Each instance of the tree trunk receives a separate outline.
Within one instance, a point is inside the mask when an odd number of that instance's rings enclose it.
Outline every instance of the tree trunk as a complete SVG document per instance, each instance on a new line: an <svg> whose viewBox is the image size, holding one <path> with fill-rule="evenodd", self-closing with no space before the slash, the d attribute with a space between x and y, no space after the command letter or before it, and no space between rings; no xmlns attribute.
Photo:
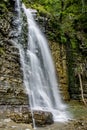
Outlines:
<svg viewBox="0 0 87 130"><path fill-rule="evenodd" d="M82 83L81 74L78 74L80 85L81 90L81 94L82 100L85 105L86 106L87 106L86 102L84 98L83 87Z"/></svg>

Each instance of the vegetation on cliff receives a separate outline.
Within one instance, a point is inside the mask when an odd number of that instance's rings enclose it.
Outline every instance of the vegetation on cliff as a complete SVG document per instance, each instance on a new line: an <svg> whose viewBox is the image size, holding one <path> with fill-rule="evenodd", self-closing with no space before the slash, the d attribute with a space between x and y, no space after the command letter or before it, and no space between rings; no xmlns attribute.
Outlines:
<svg viewBox="0 0 87 130"><path fill-rule="evenodd" d="M44 15L50 19L51 19L51 23L50 23L52 27L52 32L50 33L54 33L53 36L54 36L54 40L59 40L63 43L65 43L67 39L67 37L69 37L71 41L70 41L72 45L73 48L76 48L76 46L75 44L77 40L81 40L81 37L85 37L85 34L83 33L86 33L87 27L87 22L86 24L87 18L87 4L86 0L76 1L78 0L64 0L66 1L62 0L32 0L34 1L23 0L23 2L27 5L25 6L30 7L38 10L39 14L39 15L43 15L44 17ZM87 46L85 43L86 41L84 40L87 40L83 38L84 44L84 46ZM80 34L80 35L77 33L78 31ZM56 34L56 39L55 37Z"/></svg>

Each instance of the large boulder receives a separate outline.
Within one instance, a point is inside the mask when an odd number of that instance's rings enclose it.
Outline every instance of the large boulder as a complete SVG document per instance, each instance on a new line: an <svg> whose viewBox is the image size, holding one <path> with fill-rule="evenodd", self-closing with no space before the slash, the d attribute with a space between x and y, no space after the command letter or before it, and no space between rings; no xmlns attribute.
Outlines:
<svg viewBox="0 0 87 130"><path fill-rule="evenodd" d="M21 123L32 124L33 127L33 120L34 121L36 126L44 126L50 124L54 123L53 122L53 116L51 112L39 111L34 110L34 111L29 110L28 107L24 106L26 107L22 106L21 109L17 108L16 107L16 111L14 111L15 109L13 111L9 111L11 112L7 114L7 117L11 118L14 122L19 123Z"/></svg>

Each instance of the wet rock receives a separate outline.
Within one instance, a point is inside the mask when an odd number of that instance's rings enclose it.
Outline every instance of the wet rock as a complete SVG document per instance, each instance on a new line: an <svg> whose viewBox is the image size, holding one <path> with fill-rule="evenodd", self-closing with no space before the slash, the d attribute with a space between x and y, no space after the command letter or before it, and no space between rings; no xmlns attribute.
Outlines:
<svg viewBox="0 0 87 130"><path fill-rule="evenodd" d="M14 46L13 40L9 40L11 41L9 43L8 40L4 42L3 46L5 54L1 54L0 59L1 63L0 61L0 104L28 104L28 96L24 90L25 88L23 84L23 76L22 76L23 74L21 68L20 61L20 57L19 53L18 48Z"/></svg>
<svg viewBox="0 0 87 130"><path fill-rule="evenodd" d="M52 124L53 122L53 117L51 113L49 112L37 111L33 111L33 116L32 113L32 112L28 110L29 109L25 107L24 109L23 107L21 112L13 112L8 115L8 117L10 117L13 121L17 123L21 123L32 124L33 126L32 115L33 117L33 118L35 121L35 125L38 126L45 126L49 124Z"/></svg>
<svg viewBox="0 0 87 130"><path fill-rule="evenodd" d="M68 90L68 81L67 68L66 61L67 63L66 58L66 51L65 46L58 43L53 42L49 42L49 46L51 50L53 58L54 64L55 62L56 73L58 78L59 84L59 88L63 99L65 100L69 100L70 98L70 96Z"/></svg>
<svg viewBox="0 0 87 130"><path fill-rule="evenodd" d="M4 9L4 5L1 10L0 11L3 13L0 13L0 105L3 104L28 104L28 96L24 90L25 88L23 84L23 74L21 68L20 61L20 57L18 48L15 46L15 42L12 38L16 37L13 28L13 23L12 23L14 12L15 0L6 0L4 1L3 1L3 4L5 4L5 8ZM11 37L11 34L13 34L13 37ZM17 30L16 33L17 35ZM7 13L6 11L7 9Z"/></svg>

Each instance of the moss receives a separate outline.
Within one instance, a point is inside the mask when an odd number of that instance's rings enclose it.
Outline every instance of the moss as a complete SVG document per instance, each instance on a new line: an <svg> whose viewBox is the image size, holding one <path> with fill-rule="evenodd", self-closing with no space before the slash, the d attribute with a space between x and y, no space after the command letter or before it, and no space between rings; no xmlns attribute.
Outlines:
<svg viewBox="0 0 87 130"><path fill-rule="evenodd" d="M0 55L5 55L5 51L4 51L3 47L0 47Z"/></svg>
<svg viewBox="0 0 87 130"><path fill-rule="evenodd" d="M5 4L3 3L1 4L0 5L0 12L1 14L5 12L8 12L8 10Z"/></svg>
<svg viewBox="0 0 87 130"><path fill-rule="evenodd" d="M69 110L74 117L76 119L80 118L85 117L87 118L87 108L84 106L82 102L78 102L74 100L73 100L69 102Z"/></svg>
<svg viewBox="0 0 87 130"><path fill-rule="evenodd" d="M35 10L37 10L39 15L46 16L51 14L45 9L43 5L37 3L33 3L25 1L23 1L25 4L27 8L37 9Z"/></svg>
<svg viewBox="0 0 87 130"><path fill-rule="evenodd" d="M77 41L74 37L73 39L70 39L71 44L72 48L73 49L77 49Z"/></svg>

